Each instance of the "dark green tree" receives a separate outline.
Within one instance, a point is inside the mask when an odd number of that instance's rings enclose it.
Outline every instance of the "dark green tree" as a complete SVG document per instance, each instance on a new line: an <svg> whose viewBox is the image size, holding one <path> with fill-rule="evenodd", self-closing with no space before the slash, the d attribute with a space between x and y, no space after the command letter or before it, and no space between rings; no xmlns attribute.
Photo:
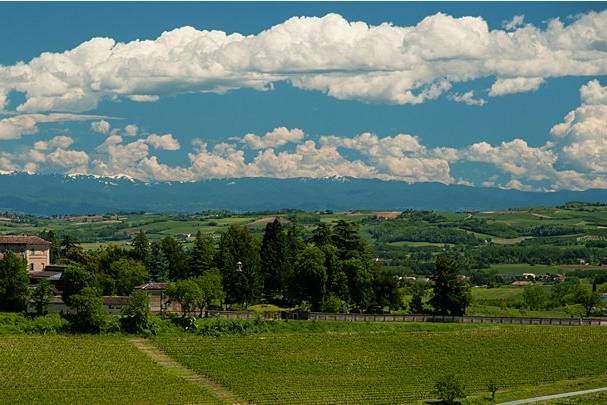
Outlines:
<svg viewBox="0 0 607 405"><path fill-rule="evenodd" d="M87 262L87 257L83 249L80 244L80 241L76 237L65 234L60 243L60 255L61 259L70 262L74 262L83 264Z"/></svg>
<svg viewBox="0 0 607 405"><path fill-rule="evenodd" d="M26 311L30 295L29 280L26 261L24 259L10 251L5 251L0 261L0 311L4 311L17 312Z"/></svg>
<svg viewBox="0 0 607 405"><path fill-rule="evenodd" d="M426 285L423 283L416 283L411 286L412 297L409 303L409 311L414 314L421 314L425 312L424 302L424 298L426 295Z"/></svg>
<svg viewBox="0 0 607 405"><path fill-rule="evenodd" d="M350 294L351 302L360 310L366 310L370 305L374 297L372 286L373 276L371 272L363 261L358 258L351 258L343 262L343 267L348 280L348 289Z"/></svg>
<svg viewBox="0 0 607 405"><path fill-rule="evenodd" d="M43 230L39 236L43 239L51 243L50 254L50 259L51 263L58 263L60 256L61 244L57 236L54 231L50 230Z"/></svg>
<svg viewBox="0 0 607 405"><path fill-rule="evenodd" d="M187 278L188 273L187 262L187 256L184 251L182 244L170 235L161 240L161 247L166 258L167 258L169 265L168 269L169 273L169 279L174 280Z"/></svg>
<svg viewBox="0 0 607 405"><path fill-rule="evenodd" d="M155 282L165 282L169 280L169 263L164 251L161 246L158 242L153 242L151 245L151 250L148 262L147 261L146 267L148 271L150 281Z"/></svg>
<svg viewBox="0 0 607 405"><path fill-rule="evenodd" d="M261 247L261 267L264 277L264 293L270 297L277 294L282 295L286 293L292 274L291 264L289 258L289 249L287 235L277 218L274 221L266 225Z"/></svg>
<svg viewBox="0 0 607 405"><path fill-rule="evenodd" d="M316 246L321 248L326 245L332 243L332 230L330 224L320 222L313 231L310 241L312 243Z"/></svg>
<svg viewBox="0 0 607 405"><path fill-rule="evenodd" d="M459 276L459 268L457 260L447 255L439 255L436 260L434 273L431 279L434 281L433 294L430 303L437 314L446 315L460 316L465 314L466 309L471 301L471 297L469 287L464 279Z"/></svg>
<svg viewBox="0 0 607 405"><path fill-rule="evenodd" d="M378 307L382 309L386 307L390 309L399 309L402 305L402 297L399 289L398 280L391 272L383 267L380 262L374 266L373 277L373 289L375 298L375 302Z"/></svg>
<svg viewBox="0 0 607 405"><path fill-rule="evenodd" d="M319 310L321 305L325 298L327 277L325 265L325 258L323 252L319 248L309 244L299 255L295 264L294 279L294 286L297 292L297 297L299 302L306 301L311 304L313 310Z"/></svg>
<svg viewBox="0 0 607 405"><path fill-rule="evenodd" d="M332 244L338 249L338 253L341 260L347 260L356 257L364 257L366 248L364 241L360 236L354 224L340 219L333 227L332 234Z"/></svg>
<svg viewBox="0 0 607 405"><path fill-rule="evenodd" d="M456 398L463 398L466 396L465 391L465 387L459 378L453 375L446 375L438 380L435 385L435 391L439 399L440 399L446 404L455 404Z"/></svg>
<svg viewBox="0 0 607 405"><path fill-rule="evenodd" d="M143 264L139 261L127 258L124 258L111 263L108 274L114 281L114 288L111 292L112 295L130 295L132 292L135 286L145 283L148 279L148 274Z"/></svg>
<svg viewBox="0 0 607 405"><path fill-rule="evenodd" d="M189 253L189 272L190 276L195 277L200 276L214 267L214 260L216 252L215 242L212 236L208 235L203 235L201 231L198 231L195 238L192 248Z"/></svg>
<svg viewBox="0 0 607 405"><path fill-rule="evenodd" d="M259 251L259 244L253 237L247 227L233 223L221 237L219 245L218 258L218 264L223 278L224 288L226 295L226 303L232 303L249 304L255 302L260 296L263 290L263 276L260 269L261 265Z"/></svg>
<svg viewBox="0 0 607 405"><path fill-rule="evenodd" d="M78 294L85 288L97 288L97 283L93 274L79 266L71 265L64 272L61 279L62 300L67 306L72 306L71 297L74 295Z"/></svg>
<svg viewBox="0 0 607 405"><path fill-rule="evenodd" d="M327 273L327 291L335 295L344 301L349 302L350 300L348 285L348 278L343 269L342 262L339 260L337 248L330 244L325 244L320 247L325 257L325 266Z"/></svg>
<svg viewBox="0 0 607 405"><path fill-rule="evenodd" d="M133 239L131 243L132 248L131 253L131 257L136 260L146 263L148 261L150 253L150 243L144 231L140 230Z"/></svg>
<svg viewBox="0 0 607 405"><path fill-rule="evenodd" d="M38 282L38 284L32 289L31 296L37 315L46 315L48 311L48 307L50 300L53 296L54 292L54 288L52 284L49 280L43 279Z"/></svg>

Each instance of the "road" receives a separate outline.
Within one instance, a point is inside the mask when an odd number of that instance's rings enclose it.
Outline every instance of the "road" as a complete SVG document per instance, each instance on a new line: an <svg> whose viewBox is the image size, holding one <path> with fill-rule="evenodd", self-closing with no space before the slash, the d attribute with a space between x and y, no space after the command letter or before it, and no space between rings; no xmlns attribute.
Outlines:
<svg viewBox="0 0 607 405"><path fill-rule="evenodd" d="M556 399L574 396L590 394L605 391L607 391L607 386L602 388L592 389L565 393L545 396L524 399L500 403L499 405L516 405L525 404Z"/></svg>

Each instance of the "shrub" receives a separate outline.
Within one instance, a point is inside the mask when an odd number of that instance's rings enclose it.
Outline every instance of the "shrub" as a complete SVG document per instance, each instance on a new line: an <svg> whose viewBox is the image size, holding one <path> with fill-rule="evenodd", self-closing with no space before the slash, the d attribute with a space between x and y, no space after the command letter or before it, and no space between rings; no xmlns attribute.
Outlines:
<svg viewBox="0 0 607 405"><path fill-rule="evenodd" d="M69 327L69 322L58 314L51 314L43 316L31 317L16 313L2 313L0 316L0 334L17 334L21 333L34 334L53 334L67 331Z"/></svg>
<svg viewBox="0 0 607 405"><path fill-rule="evenodd" d="M349 307L348 303L343 300L336 295L331 293L328 297L323 303L321 307L322 312L341 313L349 313Z"/></svg>
<svg viewBox="0 0 607 405"><path fill-rule="evenodd" d="M449 404L454 404L456 399L465 397L465 388L463 384L460 379L453 375L446 375L441 378L436 382L435 387L435 391L437 395L444 403Z"/></svg>
<svg viewBox="0 0 607 405"><path fill-rule="evenodd" d="M122 310L123 317L119 320L124 331L130 333L140 333L147 329L149 325L149 297L144 291L136 290L131 295L126 306Z"/></svg>
<svg viewBox="0 0 607 405"><path fill-rule="evenodd" d="M73 329L79 332L89 332L96 333L100 332L105 325L107 313L103 304L103 299L98 290L90 287L85 287L77 294L70 296L71 307L77 312L70 316Z"/></svg>

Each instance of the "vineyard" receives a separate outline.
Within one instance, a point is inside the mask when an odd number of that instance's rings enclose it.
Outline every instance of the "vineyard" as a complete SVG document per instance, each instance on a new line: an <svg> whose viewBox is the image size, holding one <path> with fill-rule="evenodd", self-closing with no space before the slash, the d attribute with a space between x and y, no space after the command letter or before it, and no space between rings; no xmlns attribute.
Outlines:
<svg viewBox="0 0 607 405"><path fill-rule="evenodd" d="M199 386L187 382L155 363L138 350L126 339L117 337L37 336L4 336L0 338L0 402L8 404L56 403L69 404L97 403L114 404L170 403L194 403L209 404L218 402Z"/></svg>
<svg viewBox="0 0 607 405"><path fill-rule="evenodd" d="M196 336L170 337L157 338L156 342L162 350L186 366L213 379L242 397L259 404L316 403L404 403L431 397L434 383L441 375L454 374L463 379L469 394L482 393L490 380L497 381L503 388L514 389L551 383L574 378L604 375L607 371L607 349L604 345L607 329L601 328L523 327L502 326L497 327L438 332L393 333L273 334L215 338Z"/></svg>

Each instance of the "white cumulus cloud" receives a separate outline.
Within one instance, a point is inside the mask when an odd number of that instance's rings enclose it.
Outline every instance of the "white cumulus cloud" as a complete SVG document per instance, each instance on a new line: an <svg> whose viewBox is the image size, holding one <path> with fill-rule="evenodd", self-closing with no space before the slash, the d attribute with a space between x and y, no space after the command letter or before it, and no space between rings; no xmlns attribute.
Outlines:
<svg viewBox="0 0 607 405"><path fill-rule="evenodd" d="M174 138L172 134L156 135L158 134L151 134L146 138L146 142L151 145L156 149L174 151L178 150L181 148L180 144L176 138Z"/></svg>
<svg viewBox="0 0 607 405"><path fill-rule="evenodd" d="M268 91L276 82L285 81L299 88L321 91L334 98L398 104L414 104L437 98L454 83L494 76L498 78L491 90L492 96L537 89L543 79L570 75L594 76L607 74L607 11L587 13L566 24L557 19L549 21L545 28L523 23L523 16L517 16L502 29L491 30L484 18L467 16L458 18L442 13L428 16L415 25L402 26L386 23L371 25L361 21L349 21L337 14L328 14L322 17L294 17L254 35L182 27L163 33L157 38L122 43L110 38L93 38L65 52L46 52L26 62L0 67L0 107L5 107L13 91L25 94L25 100L16 110L23 113L58 111L79 112L94 109L101 99L117 100L125 98L138 102L153 102L163 95L189 92L213 92L219 94L242 87Z"/></svg>

